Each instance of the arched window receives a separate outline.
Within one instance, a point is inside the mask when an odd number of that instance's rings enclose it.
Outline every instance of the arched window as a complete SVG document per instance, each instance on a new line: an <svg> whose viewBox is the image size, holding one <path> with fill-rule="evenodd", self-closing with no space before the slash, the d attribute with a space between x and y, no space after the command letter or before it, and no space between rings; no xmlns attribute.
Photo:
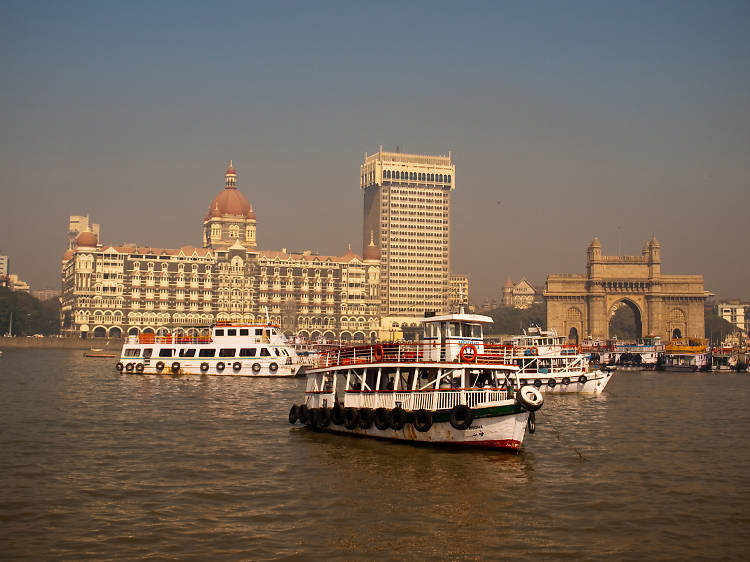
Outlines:
<svg viewBox="0 0 750 562"><path fill-rule="evenodd" d="M237 225L230 225L229 228L229 236L232 238L239 238L239 226Z"/></svg>

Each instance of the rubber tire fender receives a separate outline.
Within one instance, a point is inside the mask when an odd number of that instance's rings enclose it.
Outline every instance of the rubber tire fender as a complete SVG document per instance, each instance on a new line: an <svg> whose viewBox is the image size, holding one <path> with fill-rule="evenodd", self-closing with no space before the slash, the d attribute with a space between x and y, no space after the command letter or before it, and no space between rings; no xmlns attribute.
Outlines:
<svg viewBox="0 0 750 562"><path fill-rule="evenodd" d="M469 407L464 404L460 404L451 409L450 414L450 422L453 427L458 430L465 430L470 427L473 421L473 416Z"/></svg>
<svg viewBox="0 0 750 562"><path fill-rule="evenodd" d="M584 384L586 383L588 379L587 379L586 375L580 375L578 379L578 381L580 384Z"/></svg>
<svg viewBox="0 0 750 562"><path fill-rule="evenodd" d="M520 406L529 411L535 411L541 408L544 402L544 398L541 392L536 387L527 385L516 391L516 399Z"/></svg>
<svg viewBox="0 0 750 562"><path fill-rule="evenodd" d="M143 372L145 367L144 364L140 363L138 363L135 368L136 372L141 373Z"/></svg>
<svg viewBox="0 0 750 562"><path fill-rule="evenodd" d="M408 420L406 412L400 407L396 407L390 411L388 415L388 419L389 425L392 429L397 431L402 429L406 424Z"/></svg>
<svg viewBox="0 0 750 562"><path fill-rule="evenodd" d="M388 409L381 407L375 410L374 415L374 423L377 429L382 430L387 430L389 426L388 415Z"/></svg>
<svg viewBox="0 0 750 562"><path fill-rule="evenodd" d="M309 410L305 404L301 404L298 408L298 417L300 422L307 425L309 422L308 423L309 414Z"/></svg>
<svg viewBox="0 0 750 562"><path fill-rule="evenodd" d="M344 410L342 406L338 403L332 408L331 415L331 422L335 425L343 425L344 421Z"/></svg>
<svg viewBox="0 0 750 562"><path fill-rule="evenodd" d="M290 424L294 424L298 421L299 417L299 409L297 405L292 405L292 406L289 412L289 418L288 416L289 422Z"/></svg>
<svg viewBox="0 0 750 562"><path fill-rule="evenodd" d="M173 362L171 366L171 370L173 373L177 373L180 369L180 363L178 362Z"/></svg>
<svg viewBox="0 0 750 562"><path fill-rule="evenodd" d="M261 368L261 367L260 363L257 363L257 362L252 365L252 370L255 374L256 373L260 372Z"/></svg>
<svg viewBox="0 0 750 562"><path fill-rule="evenodd" d="M349 407L344 409L344 424L347 429L352 430L358 425L359 421L359 413L357 409Z"/></svg>
<svg viewBox="0 0 750 562"><path fill-rule="evenodd" d="M217 372L218 371L223 371L225 367L225 363L223 361L219 361L216 365Z"/></svg>
<svg viewBox="0 0 750 562"><path fill-rule="evenodd" d="M556 382L554 378L550 378L547 382L547 386L552 389L553 388L555 387L557 383Z"/></svg>
<svg viewBox="0 0 750 562"><path fill-rule="evenodd" d="M272 362L269 366L269 369L271 373L275 373L278 369L278 365L276 362Z"/></svg>
<svg viewBox="0 0 750 562"><path fill-rule="evenodd" d="M124 366L122 362L117 362L115 366L117 371L122 372L124 368Z"/></svg>
<svg viewBox="0 0 750 562"><path fill-rule="evenodd" d="M528 418L527 423L528 430L530 434L534 434L535 432L535 412L530 410Z"/></svg>
<svg viewBox="0 0 750 562"><path fill-rule="evenodd" d="M234 371L237 371L241 370L242 366L241 362L238 361L233 363L232 367Z"/></svg>
<svg viewBox="0 0 750 562"><path fill-rule="evenodd" d="M570 378L568 377L564 377L562 380L562 384L567 385L571 384L570 383Z"/></svg>
<svg viewBox="0 0 750 562"><path fill-rule="evenodd" d="M329 408L317 408L316 423L316 427L320 428L324 428L329 426L331 422L331 412Z"/></svg>
<svg viewBox="0 0 750 562"><path fill-rule="evenodd" d="M203 362L200 366L200 370L203 372L205 372L209 370L209 365L207 362Z"/></svg>
<svg viewBox="0 0 750 562"><path fill-rule="evenodd" d="M128 372L132 372L134 369L134 364L132 363L128 363L126 366L126 371Z"/></svg>
<svg viewBox="0 0 750 562"><path fill-rule="evenodd" d="M534 386L537 388L539 388L542 386L542 382L540 379L536 379L534 382Z"/></svg>
<svg viewBox="0 0 750 562"><path fill-rule="evenodd" d="M430 430L432 426L433 421L431 412L427 410L423 409L418 409L414 414L414 420L413 424L416 430L420 432L426 432Z"/></svg>
<svg viewBox="0 0 750 562"><path fill-rule="evenodd" d="M368 429L373 426L374 416L374 410L370 408L360 408L358 413L359 419L358 424L361 429Z"/></svg>
<svg viewBox="0 0 750 562"><path fill-rule="evenodd" d="M162 361L158 361L155 366L158 371L159 369L159 371L163 370L165 366L163 362Z"/></svg>

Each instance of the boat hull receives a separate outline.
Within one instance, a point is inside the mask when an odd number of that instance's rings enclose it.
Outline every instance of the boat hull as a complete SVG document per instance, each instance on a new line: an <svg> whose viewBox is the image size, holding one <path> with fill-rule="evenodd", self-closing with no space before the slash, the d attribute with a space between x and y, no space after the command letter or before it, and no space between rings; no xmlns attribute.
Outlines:
<svg viewBox="0 0 750 562"><path fill-rule="evenodd" d="M609 383L613 376L615 371L605 370L597 370L584 375L576 374L554 373L550 374L544 373L528 374L530 373L520 373L519 376L522 385L528 384L536 387L542 392L546 394L564 394L568 393L601 394ZM549 382L554 380L554 385Z"/></svg>
<svg viewBox="0 0 750 562"><path fill-rule="evenodd" d="M454 428L449 421L434 422L431 428L425 432L417 431L412 423L407 423L400 431L390 428L382 430L373 425L367 429L359 427L348 429L343 425L330 425L324 428L315 428L319 431L408 442L457 446L499 449L517 451L521 448L529 417L529 411L523 410L508 414L475 418L469 428L462 430Z"/></svg>
<svg viewBox="0 0 750 562"><path fill-rule="evenodd" d="M134 361L123 356L120 361L123 365L122 374L151 375L201 375L247 377L284 378L300 376L304 373L305 366L296 364L286 364L275 362L245 361L232 361L224 362L223 368L219 368L222 362L212 361L164 361L162 367L158 368L159 361ZM272 370L272 364L276 364L276 369ZM176 368L172 368L176 364L180 365ZM239 363L239 368L234 367Z"/></svg>

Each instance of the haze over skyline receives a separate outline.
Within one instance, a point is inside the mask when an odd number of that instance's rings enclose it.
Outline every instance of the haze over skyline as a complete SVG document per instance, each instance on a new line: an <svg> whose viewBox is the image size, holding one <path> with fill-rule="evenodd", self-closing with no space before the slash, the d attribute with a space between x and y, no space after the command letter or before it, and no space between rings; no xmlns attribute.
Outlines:
<svg viewBox="0 0 750 562"><path fill-rule="evenodd" d="M223 188L224 172L231 158L238 172L238 185L258 214L258 247L343 255L349 245L362 252L362 198L358 170L366 152L395 149L422 154L451 154L456 165L456 188L452 195L452 271L470 276L472 300L498 297L507 277L543 284L548 273L584 273L586 246L598 235L605 254L637 254L653 234L661 244L663 273L704 274L706 288L724 298L748 297L750 221L750 4L744 2L570 3L379 3L376 9L344 1L318 4L5 2L0 8L3 84L0 91L0 253L10 255L11 269L35 288L58 287L69 214L87 214L101 226L103 243L135 242L159 247L201 246L201 224L211 199Z"/></svg>

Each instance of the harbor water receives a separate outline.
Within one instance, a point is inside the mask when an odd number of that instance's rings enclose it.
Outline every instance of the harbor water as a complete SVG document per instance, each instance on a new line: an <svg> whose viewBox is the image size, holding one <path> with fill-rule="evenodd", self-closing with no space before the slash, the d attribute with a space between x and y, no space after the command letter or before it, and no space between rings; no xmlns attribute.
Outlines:
<svg viewBox="0 0 750 562"><path fill-rule="evenodd" d="M305 379L276 380L247 378L118 375L112 359L83 358L81 350L6 350L0 361L0 559L288 560L293 559L523 559L620 560L747 559L750 542L750 374L617 373L602 396L548 395L533 435L527 433L521 453L410 445L315 432L287 422L289 406L302 400Z"/></svg>

